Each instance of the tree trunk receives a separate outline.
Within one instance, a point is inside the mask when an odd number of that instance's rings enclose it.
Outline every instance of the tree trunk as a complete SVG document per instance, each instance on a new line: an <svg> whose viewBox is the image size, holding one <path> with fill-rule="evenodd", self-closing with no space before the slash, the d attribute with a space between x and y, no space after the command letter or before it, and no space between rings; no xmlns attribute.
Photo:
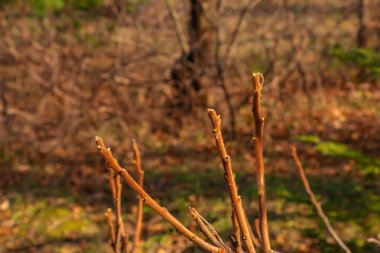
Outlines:
<svg viewBox="0 0 380 253"><path fill-rule="evenodd" d="M211 71L213 64L212 60L214 59L215 36L212 25L207 17L200 0L190 0L190 19L188 27L189 41L189 51L187 52L183 51L181 56L175 63L171 75L173 82L173 86L176 94L174 98L174 105L183 111L190 112L199 106L205 107L207 104L207 94L204 90L204 83L202 83L202 78L206 72ZM212 0L204 1L207 4L212 5Z"/></svg>

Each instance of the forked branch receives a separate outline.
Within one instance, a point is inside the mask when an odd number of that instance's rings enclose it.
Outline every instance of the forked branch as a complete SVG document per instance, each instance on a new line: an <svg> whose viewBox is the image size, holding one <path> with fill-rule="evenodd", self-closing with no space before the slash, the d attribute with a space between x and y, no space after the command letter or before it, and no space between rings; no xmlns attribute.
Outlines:
<svg viewBox="0 0 380 253"><path fill-rule="evenodd" d="M106 147L100 137L95 137L95 141L97 145L98 149L102 154L106 161L107 167L113 169L115 173L119 175L149 206L161 216L169 222L177 231L186 237L200 247L210 252L216 253L220 253L224 252L224 249L216 247L205 241L196 235L188 229L179 221L165 208L161 206L140 186L131 176L125 169L121 167L117 161L113 156L110 149Z"/></svg>
<svg viewBox="0 0 380 253"><path fill-rule="evenodd" d="M225 147L221 130L221 116L216 114L215 110L211 109L208 109L208 115L212 123L213 127L213 132L215 137L215 141L221 158L225 173L224 176L227 186L228 191L230 196L234 211L237 217L238 223L242 233L242 237L245 244L249 253L255 253L254 246L249 231L249 225L246 219L242 205L241 197L238 194L237 186L235 180L230 157L227 153Z"/></svg>
<svg viewBox="0 0 380 253"><path fill-rule="evenodd" d="M264 119L261 115L260 105L261 95L261 89L264 82L263 76L259 73L253 73L253 101L252 110L254 121L255 128L254 133L253 141L256 161L257 179L258 196L259 214L260 227L261 243L261 248L263 253L273 252L272 251L270 243L267 216L266 202L265 179L265 173L263 153L263 131Z"/></svg>
<svg viewBox="0 0 380 253"><path fill-rule="evenodd" d="M230 248L225 245L216 231L197 211L194 207L189 207L189 211L193 219L197 224L202 233L216 246L220 248L224 248L227 252L232 252Z"/></svg>
<svg viewBox="0 0 380 253"><path fill-rule="evenodd" d="M338 235L332 227L328 218L324 212L320 204L317 200L312 190L311 189L310 185L306 176L302 165L297 154L296 148L293 146L291 146L292 155L296 164L302 181L305 189L310 198L310 199L318 214L324 223L327 229L330 234L341 248L347 253L351 253L351 251L345 244Z"/></svg>
<svg viewBox="0 0 380 253"><path fill-rule="evenodd" d="M109 228L110 237L111 241L111 246L114 252L117 253L122 252L126 253L128 249L128 235L125 230L124 225L121 214L121 192L122 186L120 180L120 176L114 173L114 172L110 167L108 169L109 182L113 198L114 206L116 215L115 222L116 228L114 225L112 219L112 210L109 208L105 214Z"/></svg>

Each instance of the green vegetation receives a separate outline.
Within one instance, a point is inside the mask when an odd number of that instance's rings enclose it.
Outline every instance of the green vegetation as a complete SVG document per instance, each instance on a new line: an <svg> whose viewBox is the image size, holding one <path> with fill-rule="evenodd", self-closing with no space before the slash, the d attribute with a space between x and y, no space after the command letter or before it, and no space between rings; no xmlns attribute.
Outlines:
<svg viewBox="0 0 380 253"><path fill-rule="evenodd" d="M336 157L348 159L355 161L357 165L357 168L367 175L372 174L380 174L380 160L373 157L368 156L364 154L360 151L351 148L345 144L337 142L331 141L321 141L318 137L310 135L302 135L295 138L297 140L308 143L313 143L315 146L315 150L319 153L326 156Z"/></svg>
<svg viewBox="0 0 380 253"><path fill-rule="evenodd" d="M363 48L359 48L348 50L345 49L339 45L337 45L328 53L332 56L345 63L349 63L355 65L353 66L364 68L367 73L373 76L380 76L380 53L372 49Z"/></svg>

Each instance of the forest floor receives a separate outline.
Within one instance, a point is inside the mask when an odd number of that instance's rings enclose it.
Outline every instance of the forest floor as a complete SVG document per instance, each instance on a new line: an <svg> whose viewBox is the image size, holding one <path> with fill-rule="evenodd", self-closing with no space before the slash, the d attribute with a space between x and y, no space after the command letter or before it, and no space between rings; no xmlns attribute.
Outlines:
<svg viewBox="0 0 380 253"><path fill-rule="evenodd" d="M297 146L312 187L337 232L354 252L379 252L374 245L367 244L366 239L371 236L380 237L380 187L379 183L380 165L380 113L379 109L380 93L367 84L350 91L333 91L335 104L328 103L327 108L314 111L309 126L305 128L306 123L300 121L308 114L291 103L280 105L276 108L265 106L264 110L268 117L265 158L269 223L273 247L283 252L339 252L338 247L328 234L304 190L290 155L289 145L293 143ZM11 167L1 171L0 220L0 252L110 252L104 212L112 203L103 162L97 159L93 164L56 164L46 165L42 168L37 165L23 164L15 161ZM147 191L184 223L195 229L187 210L187 206L196 206L198 210L216 229L226 241L231 232L230 207L218 154L213 142L210 128L191 137L194 143L183 143L176 138L176 145L165 139L153 135L141 142L143 168L146 176L145 183ZM255 169L249 142L249 128L246 133L238 135L236 140L227 140L227 148L232 158L240 193L243 197L251 224L257 216ZM145 205L144 218L142 252L200 252ZM123 191L123 209L127 230L133 233L137 199L135 194L125 185ZM249 110L248 106L238 113L238 121L244 122ZM297 103L305 103L305 96L298 94ZM89 139L89 149L97 148ZM329 92L325 91L326 101L330 101ZM291 130L287 131L284 122L291 126ZM112 147L116 152L118 147Z"/></svg>

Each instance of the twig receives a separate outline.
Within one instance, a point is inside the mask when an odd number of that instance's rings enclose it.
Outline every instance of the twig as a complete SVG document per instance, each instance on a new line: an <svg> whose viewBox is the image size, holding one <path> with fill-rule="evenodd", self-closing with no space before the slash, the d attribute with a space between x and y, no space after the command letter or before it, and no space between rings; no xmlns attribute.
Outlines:
<svg viewBox="0 0 380 253"><path fill-rule="evenodd" d="M310 199L316 210L318 214L324 223L327 229L330 234L342 249L347 253L351 253L351 251L340 238L332 227L327 216L325 214L320 204L317 200L310 186L306 176L302 165L297 154L296 148L295 147L291 145L290 147L292 152L292 155L294 160L297 165L299 173L305 189L310 198Z"/></svg>
<svg viewBox="0 0 380 253"><path fill-rule="evenodd" d="M251 226L248 226L249 230L249 232L251 236L254 246L260 248L260 243L258 239L256 238L254 234ZM244 212L245 214L246 219L248 224L249 224L249 220L247 216L246 212Z"/></svg>
<svg viewBox="0 0 380 253"><path fill-rule="evenodd" d="M263 253L272 252L270 243L268 226L267 215L266 202L265 179L265 172L263 154L263 131L264 119L261 115L260 109L261 91L262 86L264 82L264 79L261 74L257 73L253 73L253 86L254 90L253 95L253 101L252 110L254 121L255 128L253 140L256 161L257 173L258 200L259 208L260 231L261 237L261 247Z"/></svg>
<svg viewBox="0 0 380 253"><path fill-rule="evenodd" d="M132 249L132 253L137 251L139 247L141 232L142 228L143 212L143 199L139 196L138 204L136 222L135 234L134 239L134 244ZM138 147L135 140L132 141L133 155L133 163L135 166L136 171L138 176L138 183L141 188L143 188L144 172L142 169L141 165L141 161L140 154Z"/></svg>
<svg viewBox="0 0 380 253"><path fill-rule="evenodd" d="M233 209L232 212L231 217L233 225L233 229L235 241L235 249L236 253L243 253L241 239L241 233L237 218L235 213Z"/></svg>
<svg viewBox="0 0 380 253"><path fill-rule="evenodd" d="M122 186L120 180L120 176L117 174L115 174L113 180L114 178L114 182L116 193L116 197L114 200L115 204L114 202L116 213L116 224L117 222L116 231L116 238L115 245L116 249L120 249L121 245L124 241L125 240L121 241L125 235L124 227L121 214L121 194Z"/></svg>
<svg viewBox="0 0 380 253"><path fill-rule="evenodd" d="M179 42L181 50L183 55L187 55L190 51L188 43L186 41L186 37L184 32L183 31L182 26L179 19L178 15L174 7L172 0L165 0L169 13L170 16L174 24L175 29L178 42Z"/></svg>
<svg viewBox="0 0 380 253"><path fill-rule="evenodd" d="M261 240L260 226L260 222L259 219L255 219L254 224L255 230L258 236L258 238L261 245L262 238Z"/></svg>
<svg viewBox="0 0 380 253"><path fill-rule="evenodd" d="M368 238L367 241L369 243L373 243L380 247L380 240L379 240L375 238Z"/></svg>
<svg viewBox="0 0 380 253"><path fill-rule="evenodd" d="M95 141L97 145L98 149L106 160L107 166L111 168L126 181L126 182L149 206L161 216L169 222L177 231L192 241L200 247L210 252L217 253L221 253L225 251L220 248L214 246L208 243L196 235L188 229L169 212L166 208L161 206L140 186L130 175L125 169L121 167L113 156L109 148L107 149L100 137L95 137Z"/></svg>
<svg viewBox="0 0 380 253"><path fill-rule="evenodd" d="M221 1L218 1L216 10L217 14L215 30L216 45L215 46L215 56L216 78L216 82L222 89L225 99L229 113L230 129L232 138L235 138L236 134L236 130L235 113L234 108L232 102L231 96L227 88L225 77L224 62L221 58L221 52L222 40L220 31L221 23L220 21L221 17Z"/></svg>
<svg viewBox="0 0 380 253"><path fill-rule="evenodd" d="M109 233L111 242L111 247L114 247L115 241L115 231L114 226L112 222L112 212L111 208L108 208L105 214L106 219L108 224L109 229Z"/></svg>
<svg viewBox="0 0 380 253"><path fill-rule="evenodd" d="M206 226L206 224L204 218L198 213L194 207L189 207L189 211L193 219L197 224L202 233L217 247L227 249L227 253L232 251L225 245L216 231L206 220L207 224ZM209 228L207 228L208 224Z"/></svg>
<svg viewBox="0 0 380 253"><path fill-rule="evenodd" d="M247 4L246 4L240 12L239 18L233 31L225 52L224 59L225 63L226 62L232 50L234 44L237 38L242 24L245 17L248 12L248 11L252 6L254 7L258 5L262 0L256 0L254 3L253 0L248 0Z"/></svg>
<svg viewBox="0 0 380 253"><path fill-rule="evenodd" d="M239 225L242 232L242 237L249 253L255 253L254 246L251 239L248 227L249 226L244 214L242 206L241 198L238 193L230 158L226 151L220 127L221 123L221 116L216 114L215 110L211 109L208 109L208 115L211 121L213 126L213 130L215 137L215 141L219 151L220 157L222 161L224 169L225 174L224 175L227 186L233 207L236 214Z"/></svg>

